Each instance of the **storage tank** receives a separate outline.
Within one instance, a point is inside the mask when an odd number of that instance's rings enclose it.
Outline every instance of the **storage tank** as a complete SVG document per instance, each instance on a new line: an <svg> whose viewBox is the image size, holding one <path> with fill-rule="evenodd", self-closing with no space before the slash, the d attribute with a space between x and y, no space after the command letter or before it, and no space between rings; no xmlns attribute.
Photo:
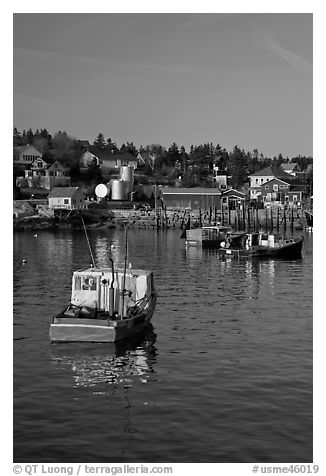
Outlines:
<svg viewBox="0 0 326 476"><path fill-rule="evenodd" d="M129 166L121 166L120 170L120 174L121 180L128 182L132 182L133 180L134 175L134 171L133 167Z"/></svg>
<svg viewBox="0 0 326 476"><path fill-rule="evenodd" d="M121 166L120 171L120 176L122 181L126 182L126 193L128 194L132 192L133 190L134 171L133 167L127 166Z"/></svg>
<svg viewBox="0 0 326 476"><path fill-rule="evenodd" d="M126 200L126 182L125 182L121 180L112 180L111 183L111 200Z"/></svg>

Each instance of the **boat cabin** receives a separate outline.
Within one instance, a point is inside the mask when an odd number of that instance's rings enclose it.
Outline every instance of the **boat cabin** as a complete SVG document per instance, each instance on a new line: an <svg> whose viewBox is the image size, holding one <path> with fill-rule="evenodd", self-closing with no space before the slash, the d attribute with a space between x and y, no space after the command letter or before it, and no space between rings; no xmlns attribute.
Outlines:
<svg viewBox="0 0 326 476"><path fill-rule="evenodd" d="M227 233L231 232L231 227L229 226L211 225L213 226L205 226L201 228L186 230L186 244L191 245L214 246L219 246L220 242L225 239Z"/></svg>
<svg viewBox="0 0 326 476"><path fill-rule="evenodd" d="M279 246L279 242L283 240L282 236L273 234L268 234L260 232L248 233L238 233L230 232L232 233L227 233L226 240L221 243L221 247L240 249L251 249L258 246L262 247L266 247L273 248Z"/></svg>
<svg viewBox="0 0 326 476"><path fill-rule="evenodd" d="M90 314L95 314L99 311L107 312L111 315L116 314L122 316L126 316L128 309L130 309L141 301L149 298L154 290L154 281L152 272L136 269L127 269L126 273L121 269L115 269L113 273L111 268L105 268L97 269L92 267L87 269L75 271L72 278L72 283L71 304L89 310Z"/></svg>

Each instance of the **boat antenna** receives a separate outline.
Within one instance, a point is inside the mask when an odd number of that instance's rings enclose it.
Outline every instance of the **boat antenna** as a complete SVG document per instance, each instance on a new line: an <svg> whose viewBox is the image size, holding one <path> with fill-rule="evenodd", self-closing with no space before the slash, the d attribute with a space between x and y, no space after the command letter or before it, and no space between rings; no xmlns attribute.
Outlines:
<svg viewBox="0 0 326 476"><path fill-rule="evenodd" d="M122 297L121 314L121 318L123 318L124 301L125 293L126 272L127 265L128 247L128 225L126 225L125 230L125 251L124 266L124 270L122 288Z"/></svg>
<svg viewBox="0 0 326 476"><path fill-rule="evenodd" d="M96 267L95 264L94 258L91 247L87 232L86 227L85 225L83 216L81 214L81 218L83 225L86 237L89 249L92 261L92 263L94 268Z"/></svg>

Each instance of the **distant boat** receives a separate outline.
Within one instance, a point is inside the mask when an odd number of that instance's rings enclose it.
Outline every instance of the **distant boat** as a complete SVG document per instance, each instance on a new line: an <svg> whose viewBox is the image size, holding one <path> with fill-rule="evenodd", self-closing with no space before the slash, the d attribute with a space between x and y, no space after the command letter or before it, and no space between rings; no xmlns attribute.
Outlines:
<svg viewBox="0 0 326 476"><path fill-rule="evenodd" d="M296 259L302 257L301 253L302 251L303 237L294 239L290 239L284 238L280 235L259 233L228 233L225 241L222 242L219 251L220 254L225 256L229 255L237 257L277 258Z"/></svg>
<svg viewBox="0 0 326 476"><path fill-rule="evenodd" d="M71 302L60 313L53 317L50 327L50 340L54 342L115 342L140 333L149 324L155 310L157 295L154 285L153 272L144 270L127 268L127 233L126 236L126 248L124 266L115 269L112 257L110 258L112 268L106 267L102 268L93 266L73 272L72 283Z"/></svg>
<svg viewBox="0 0 326 476"><path fill-rule="evenodd" d="M232 231L230 226L213 225L209 226L205 226L200 228L186 230L186 245L191 246L201 246L204 248L219 248L222 241L224 241L227 233Z"/></svg>
<svg viewBox="0 0 326 476"><path fill-rule="evenodd" d="M308 227L313 227L313 213L308 211L305 211L305 214L307 222Z"/></svg>

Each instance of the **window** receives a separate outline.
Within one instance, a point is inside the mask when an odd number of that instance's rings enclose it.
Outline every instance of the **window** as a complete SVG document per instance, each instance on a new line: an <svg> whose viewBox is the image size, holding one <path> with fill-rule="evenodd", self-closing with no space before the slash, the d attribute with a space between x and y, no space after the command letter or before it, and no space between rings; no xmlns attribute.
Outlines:
<svg viewBox="0 0 326 476"><path fill-rule="evenodd" d="M287 189L287 185L280 185L280 187L279 185L280 189Z"/></svg>
<svg viewBox="0 0 326 476"><path fill-rule="evenodd" d="M91 276L83 276L82 279L82 288L83 290L96 291L96 286L97 282L96 278L95 278Z"/></svg>
<svg viewBox="0 0 326 476"><path fill-rule="evenodd" d="M278 190L278 185L276 184L273 185L273 190L277 192Z"/></svg>
<svg viewBox="0 0 326 476"><path fill-rule="evenodd" d="M64 199L64 204L69 204L69 199Z"/></svg>
<svg viewBox="0 0 326 476"><path fill-rule="evenodd" d="M269 185L265 185L265 189L269 190L267 189L269 189Z"/></svg>
<svg viewBox="0 0 326 476"><path fill-rule="evenodd" d="M297 195L293 195L293 202L297 202Z"/></svg>
<svg viewBox="0 0 326 476"><path fill-rule="evenodd" d="M256 179L256 184L258 184L258 179Z"/></svg>

